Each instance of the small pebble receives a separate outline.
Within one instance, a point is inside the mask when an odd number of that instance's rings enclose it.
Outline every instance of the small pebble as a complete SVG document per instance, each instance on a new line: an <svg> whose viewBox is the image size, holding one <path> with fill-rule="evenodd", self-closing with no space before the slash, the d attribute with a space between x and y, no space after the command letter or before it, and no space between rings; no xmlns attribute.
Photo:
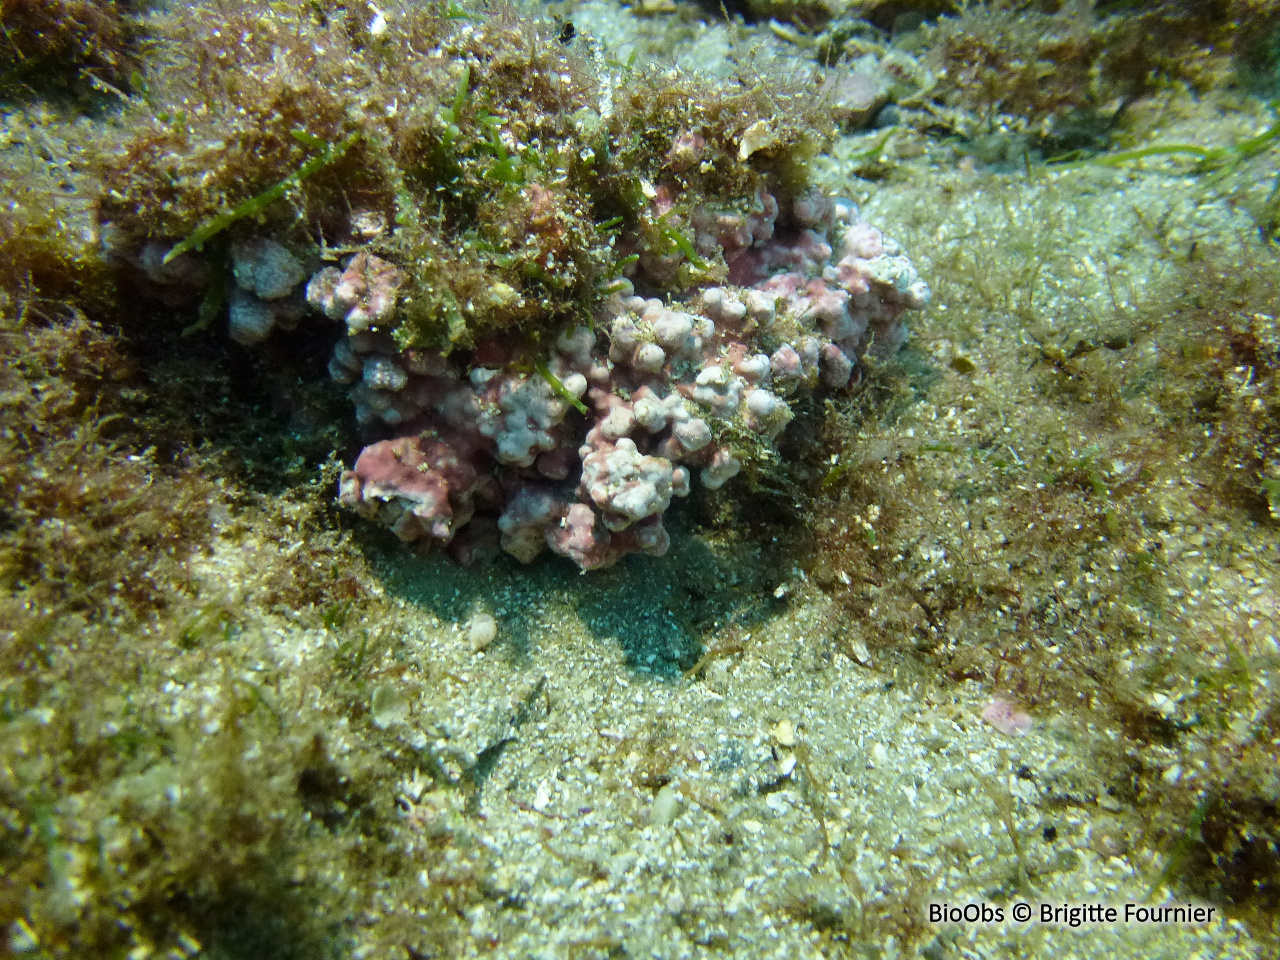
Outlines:
<svg viewBox="0 0 1280 960"><path fill-rule="evenodd" d="M864 641L859 638L853 638L849 643L849 648L857 662L865 666L871 666L871 659L869 651ZM845 578L847 586L847 577L841 570L841 576Z"/></svg>
<svg viewBox="0 0 1280 960"><path fill-rule="evenodd" d="M472 649L476 651L483 650L493 642L497 635L497 624L495 618L488 614L477 614L470 622L468 635Z"/></svg>
<svg viewBox="0 0 1280 960"><path fill-rule="evenodd" d="M674 785L669 783L660 789L654 799L650 813L650 822L656 825L666 825L672 823L679 816L679 795Z"/></svg>
<svg viewBox="0 0 1280 960"><path fill-rule="evenodd" d="M785 719L777 724L773 729L772 733L774 738L778 745L787 748L795 747L797 741L793 724L789 720Z"/></svg>
<svg viewBox="0 0 1280 960"><path fill-rule="evenodd" d="M373 724L380 729L386 729L405 720L409 713L409 705L396 687L388 682L376 687L371 694L370 713Z"/></svg>

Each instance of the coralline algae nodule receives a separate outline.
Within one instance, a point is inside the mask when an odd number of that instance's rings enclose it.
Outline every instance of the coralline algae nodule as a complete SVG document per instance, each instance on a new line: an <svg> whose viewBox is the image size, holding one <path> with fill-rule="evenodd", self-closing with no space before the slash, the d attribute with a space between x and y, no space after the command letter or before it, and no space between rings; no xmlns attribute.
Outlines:
<svg viewBox="0 0 1280 960"><path fill-rule="evenodd" d="M792 416L787 398L812 389L845 387L866 351L892 352L905 338L904 311L924 306L929 291L907 259L848 203L812 194L795 201L781 225L773 196L761 205L770 215L754 219L694 215L694 221L718 230L698 237L703 248L716 243L740 285L711 285L676 303L635 295L631 281L621 281L597 308L594 329L571 327L557 339L541 371L539 350L530 340L484 340L466 360L399 349L391 336L370 329L364 309L354 322L328 298L347 274L394 276L394 269L359 252L342 273L330 267L313 277L311 302L349 326L330 367L336 379L349 383L360 423L395 434L369 445L342 478L340 501L384 522L405 540L452 545L455 555L468 560L489 540L526 563L548 548L587 569L609 566L628 553L664 554L670 542L661 520L673 498L688 495L694 475L706 488L721 488L751 459L765 455ZM383 304L395 300L392 290L377 293Z"/></svg>

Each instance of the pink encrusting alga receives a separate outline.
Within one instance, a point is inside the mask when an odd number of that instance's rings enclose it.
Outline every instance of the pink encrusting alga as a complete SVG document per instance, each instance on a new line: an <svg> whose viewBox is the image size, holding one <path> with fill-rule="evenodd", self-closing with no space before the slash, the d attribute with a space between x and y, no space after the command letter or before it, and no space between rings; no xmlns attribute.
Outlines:
<svg viewBox="0 0 1280 960"><path fill-rule="evenodd" d="M848 203L809 193L781 211L775 198L763 193L749 215L697 209L690 218L701 256L723 255L729 283L695 289L679 302L636 295L636 286L663 289L685 254L641 255L635 276L617 281L598 305L592 326L569 327L548 348L518 337L483 339L465 356L401 349L378 322L392 313L400 271L365 251L313 275L307 291L312 306L348 326L329 368L335 378L350 385L359 424L390 437L371 443L341 480L340 502L387 523L402 539L449 546L461 560L471 559L493 542L525 563L547 548L588 570L608 566L630 552L663 555L670 544L662 519L673 498L688 495L695 482L714 490L729 482L748 463L777 458L774 442L793 415L787 399L814 389L841 389L850 383L865 352L892 353L906 338L902 312L924 306L929 291L907 259Z"/></svg>
<svg viewBox="0 0 1280 960"><path fill-rule="evenodd" d="M992 700L981 712L980 717L998 731L1007 736L1025 736L1032 728L1032 718L1013 702L997 697Z"/></svg>

